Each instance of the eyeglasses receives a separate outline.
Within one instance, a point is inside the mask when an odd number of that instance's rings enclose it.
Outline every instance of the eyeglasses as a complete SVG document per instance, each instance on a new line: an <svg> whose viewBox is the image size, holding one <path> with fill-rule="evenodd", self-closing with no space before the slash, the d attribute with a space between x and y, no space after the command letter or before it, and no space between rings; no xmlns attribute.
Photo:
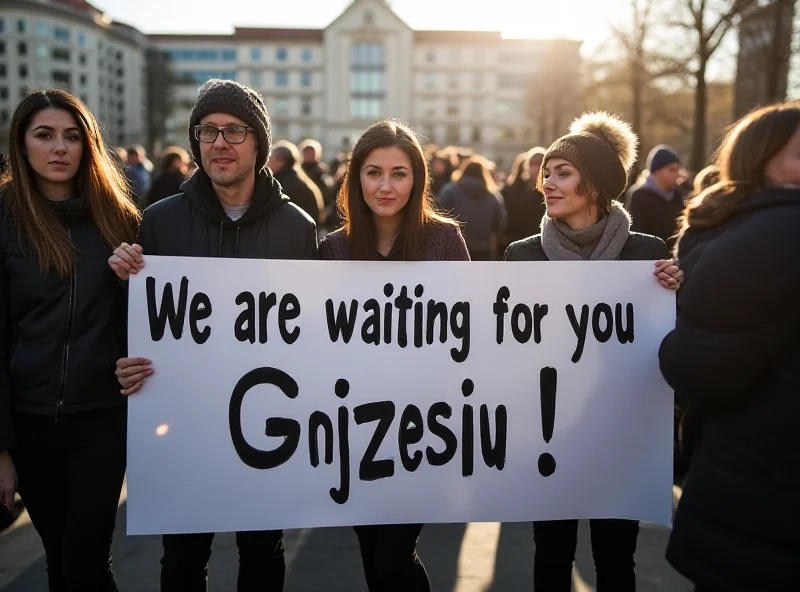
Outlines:
<svg viewBox="0 0 800 592"><path fill-rule="evenodd" d="M219 128L208 125L196 125L193 129L195 139L204 143L214 143L218 137L219 133L221 132L225 141L231 144L242 144L246 139L248 131L252 132L256 131L253 128L242 126Z"/></svg>

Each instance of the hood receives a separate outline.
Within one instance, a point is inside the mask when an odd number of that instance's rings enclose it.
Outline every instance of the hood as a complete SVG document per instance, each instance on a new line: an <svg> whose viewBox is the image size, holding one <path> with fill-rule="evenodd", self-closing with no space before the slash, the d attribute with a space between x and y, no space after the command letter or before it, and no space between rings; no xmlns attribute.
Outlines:
<svg viewBox="0 0 800 592"><path fill-rule="evenodd" d="M243 226L260 219L276 208L289 202L289 198L283 195L280 185L267 170L263 169L256 174L254 191L251 204L244 216L235 222L228 218L213 189L212 182L203 169L198 169L193 176L181 185L181 190L188 198L193 207L198 210L201 214L216 225L222 224L226 226L237 227Z"/></svg>
<svg viewBox="0 0 800 592"><path fill-rule="evenodd" d="M471 177L467 177L459 180L457 184L465 194L473 198L480 198L490 194L484 185L480 180Z"/></svg>

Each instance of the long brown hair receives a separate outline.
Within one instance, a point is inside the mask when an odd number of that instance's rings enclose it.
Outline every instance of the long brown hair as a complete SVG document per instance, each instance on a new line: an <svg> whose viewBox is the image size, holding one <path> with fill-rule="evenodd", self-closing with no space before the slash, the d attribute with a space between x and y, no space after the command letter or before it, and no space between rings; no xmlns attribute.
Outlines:
<svg viewBox="0 0 800 592"><path fill-rule="evenodd" d="M25 155L25 134L32 119L38 112L48 108L56 108L70 113L79 127L83 144L82 159L74 180L79 194L86 199L90 215L108 245L113 248L124 242L132 242L135 238L141 215L131 199L126 181L108 153L95 118L84 104L72 95L62 90L47 89L32 92L21 101L15 111L11 122L9 159L10 169L0 183L0 196L17 230L23 250L30 244L42 273L54 271L64 278L69 277L75 269L76 255L75 249L67 233L55 214L37 188L36 176Z"/></svg>
<svg viewBox="0 0 800 592"><path fill-rule="evenodd" d="M497 186L490 171L491 163L483 157L478 155L472 155L464 160L458 169L452 175L451 179L454 183L464 178L474 178L481 182L487 192L494 193L497 191Z"/></svg>
<svg viewBox="0 0 800 592"><path fill-rule="evenodd" d="M422 261L425 246L426 230L431 224L443 224L456 225L454 221L441 215L435 210L429 188L430 175L422 148L412 130L396 120L387 120L374 124L364 132L353 150L352 158L337 197L338 206L344 222L343 226L353 258L357 260L376 260L376 233L373 216L363 196L360 180L361 167L369 154L376 149L396 146L404 151L411 162L414 181L408 203L403 209L403 216L394 247L405 261Z"/></svg>
<svg viewBox="0 0 800 592"><path fill-rule="evenodd" d="M740 204L766 185L765 170L769 161L783 149L800 126L800 102L791 102L759 109L752 112L734 124L721 144L716 160L720 176L719 181L690 201L681 220L681 236L688 227L705 228L716 226L730 217Z"/></svg>

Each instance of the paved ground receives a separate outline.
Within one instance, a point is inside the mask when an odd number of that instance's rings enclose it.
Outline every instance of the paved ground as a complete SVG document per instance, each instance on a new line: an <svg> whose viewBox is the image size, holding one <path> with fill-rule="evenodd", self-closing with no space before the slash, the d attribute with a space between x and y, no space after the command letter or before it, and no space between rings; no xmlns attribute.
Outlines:
<svg viewBox="0 0 800 592"><path fill-rule="evenodd" d="M530 524L471 523L466 525L428 525L423 532L420 547L420 554L429 572L434 592L512 592L532 590L532 532ZM286 542L288 567L286 592L366 592L356 538L350 529L332 528L287 532ZM0 592L37 592L46 590L45 566L40 541L24 513L14 525L0 536ZM117 539L114 546L114 563L118 584L122 592L158 592L158 567L161 550L160 537L127 537L120 533L125 533L125 509L123 500L119 515ZM639 592L690 592L691 586L668 566L663 557L668 534L668 530L644 525L640 535L636 559ZM216 592L234 589L237 557L234 537L230 533L217 536L211 563L210 589ZM581 523L578 552L573 574L575 592L594 591L594 578L587 524Z"/></svg>

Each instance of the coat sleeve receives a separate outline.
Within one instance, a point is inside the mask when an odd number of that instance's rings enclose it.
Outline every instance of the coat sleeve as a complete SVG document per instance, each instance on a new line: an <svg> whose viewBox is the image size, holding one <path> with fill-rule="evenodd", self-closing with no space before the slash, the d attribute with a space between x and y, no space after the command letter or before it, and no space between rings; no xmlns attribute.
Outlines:
<svg viewBox="0 0 800 592"><path fill-rule="evenodd" d="M316 260L319 258L318 247L317 232L315 223L311 225L306 232L304 249L302 259L312 260Z"/></svg>
<svg viewBox="0 0 800 592"><path fill-rule="evenodd" d="M652 234L652 232L647 214L646 199L642 195L635 191L634 191L631 197L629 210L632 220L631 231L647 234Z"/></svg>
<svg viewBox="0 0 800 592"><path fill-rule="evenodd" d="M5 270L5 254L0 250L0 337L0 375L0 451L10 448L15 442L11 419L11 399L9 373L10 335L8 305L8 285Z"/></svg>
<svg viewBox="0 0 800 592"><path fill-rule="evenodd" d="M138 235L137 242L142 248L145 257L149 254L159 255L157 245L155 224L153 212L149 209L144 212L140 226Z"/></svg>
<svg viewBox="0 0 800 592"><path fill-rule="evenodd" d="M742 400L800 330L800 308L797 303L800 292L800 269L796 262L796 255L800 250L800 233L796 232L800 216L783 216L783 221L765 215L761 220L747 223L746 228L740 228L734 240L708 242L696 262L687 254L686 280L679 293L680 312L674 329L663 340L659 353L660 367L666 381L685 398L709 409L724 407Z"/></svg>

